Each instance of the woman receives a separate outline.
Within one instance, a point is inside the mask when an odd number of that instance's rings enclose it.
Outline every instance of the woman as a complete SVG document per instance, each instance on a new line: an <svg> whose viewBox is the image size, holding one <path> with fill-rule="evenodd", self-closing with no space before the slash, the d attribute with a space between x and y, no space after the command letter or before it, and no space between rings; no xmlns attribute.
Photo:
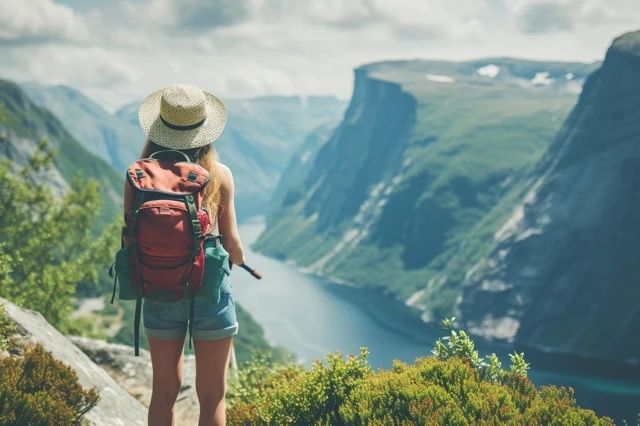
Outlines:
<svg viewBox="0 0 640 426"><path fill-rule="evenodd" d="M222 235L224 248L228 251L232 264L244 264L243 246L238 234L234 204L234 183L230 169L218 161L212 144L220 135L226 123L226 110L221 101L197 87L189 85L173 85L148 95L140 108L139 117L142 129L148 137L141 156L146 158L156 151L171 149L182 151L192 160L209 171L211 178L204 190L203 206L209 211L212 229L208 230ZM219 303L195 299L194 304L194 316L192 333L196 362L196 390L200 406L199 425L225 425L225 407L224 400L230 351L233 337L239 331L229 277L225 275L223 286L229 296L221 298ZM180 389L183 376L183 348L189 316L191 299L187 297L175 302L166 303L145 299L143 303L143 322L149 345L153 369L153 386L148 418L150 426L175 424L173 407Z"/></svg>

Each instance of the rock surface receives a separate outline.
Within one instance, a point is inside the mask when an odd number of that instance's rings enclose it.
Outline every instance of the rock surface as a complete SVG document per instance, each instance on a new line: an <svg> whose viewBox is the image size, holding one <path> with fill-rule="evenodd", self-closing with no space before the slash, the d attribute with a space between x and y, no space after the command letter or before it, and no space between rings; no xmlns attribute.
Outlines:
<svg viewBox="0 0 640 426"><path fill-rule="evenodd" d="M640 314L638 277L640 270L640 77L640 31L617 38L608 51L603 65L586 82L578 103L534 173L527 195L496 236L492 256L469 271L461 309L462 315L470 331L489 337L505 338L541 349L574 353L640 364Z"/></svg>
<svg viewBox="0 0 640 426"><path fill-rule="evenodd" d="M18 307L5 299L0 298L0 304L4 305L8 316L16 323L19 335L12 336L11 340L13 345L25 347L39 342L58 359L75 370L82 386L87 388L95 387L101 395L98 403L85 417L89 424L98 425L146 425L147 411L145 407L122 388L116 382L106 371L95 363L66 337L48 323L40 313Z"/></svg>
<svg viewBox="0 0 640 426"><path fill-rule="evenodd" d="M120 386L145 405L149 405L152 387L152 372L150 355L148 351L141 349L139 358L134 356L132 347L124 345L109 343L84 337L74 336L68 338L94 361L112 376ZM192 425L198 424L199 406L195 389L195 359L193 355L185 355L184 362L184 375L183 384L177 399L175 410L177 424Z"/></svg>

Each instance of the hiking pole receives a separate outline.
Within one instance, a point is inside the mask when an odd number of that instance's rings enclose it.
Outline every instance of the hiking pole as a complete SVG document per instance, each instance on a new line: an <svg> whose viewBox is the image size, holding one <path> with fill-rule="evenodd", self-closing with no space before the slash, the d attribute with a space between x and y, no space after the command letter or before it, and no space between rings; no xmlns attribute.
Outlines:
<svg viewBox="0 0 640 426"><path fill-rule="evenodd" d="M254 269L243 263L244 264L237 265L242 268L252 275L254 278L258 279L262 279L262 274ZM233 268L233 263L230 262L230 264Z"/></svg>
<svg viewBox="0 0 640 426"><path fill-rule="evenodd" d="M262 279L262 275L257 271L247 265L243 263L244 264L237 265L242 268L251 274L254 278L258 279Z"/></svg>

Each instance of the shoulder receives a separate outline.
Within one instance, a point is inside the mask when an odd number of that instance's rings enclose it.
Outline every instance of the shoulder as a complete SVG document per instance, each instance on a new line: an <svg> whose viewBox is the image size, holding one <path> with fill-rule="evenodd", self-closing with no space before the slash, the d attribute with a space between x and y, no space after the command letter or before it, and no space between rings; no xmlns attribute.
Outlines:
<svg viewBox="0 0 640 426"><path fill-rule="evenodd" d="M218 174L222 177L232 177L232 173L230 168L226 165L219 161L216 161L215 164L216 170Z"/></svg>
<svg viewBox="0 0 640 426"><path fill-rule="evenodd" d="M215 165L215 169L216 167L215 174L216 178L219 179L220 185L223 190L232 190L234 185L233 180L233 176L230 168L226 165L216 160Z"/></svg>

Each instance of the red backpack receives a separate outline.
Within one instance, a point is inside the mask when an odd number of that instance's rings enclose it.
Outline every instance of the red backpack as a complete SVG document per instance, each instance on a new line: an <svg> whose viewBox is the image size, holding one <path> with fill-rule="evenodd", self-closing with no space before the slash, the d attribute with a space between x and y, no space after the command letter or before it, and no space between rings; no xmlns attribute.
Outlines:
<svg viewBox="0 0 640 426"><path fill-rule="evenodd" d="M139 331L142 297L177 301L184 297L191 297L191 321L193 317L193 297L202 284L205 263L203 243L210 221L208 211L202 208L203 190L209 181L209 172L198 164L192 163L184 152L172 150L155 152L148 158L137 160L128 168L124 194L125 216L125 226L122 231L122 247L116 256L114 286L111 304L115 297L117 280L120 285L120 299L136 299L134 332L135 354L139 355ZM157 157L169 157L175 158L162 160ZM175 161L176 156L185 161ZM110 273L113 277L113 265ZM191 334L191 323L188 330ZM222 242L218 235L218 243Z"/></svg>

